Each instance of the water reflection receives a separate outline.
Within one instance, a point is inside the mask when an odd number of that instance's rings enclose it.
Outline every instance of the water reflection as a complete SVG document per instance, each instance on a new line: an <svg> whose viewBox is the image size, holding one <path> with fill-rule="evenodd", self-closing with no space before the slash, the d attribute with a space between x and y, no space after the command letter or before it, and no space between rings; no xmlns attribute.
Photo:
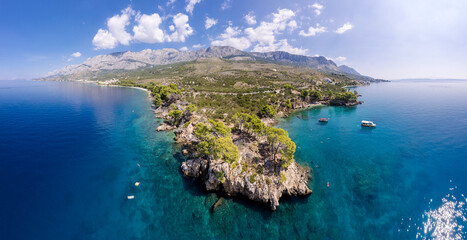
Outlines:
<svg viewBox="0 0 467 240"><path fill-rule="evenodd" d="M467 220L465 216L467 212L465 205L467 203L467 199L462 193L460 197L455 196L451 193L449 193L443 198L440 206L432 209L430 205L434 202L431 198L429 203L430 209L424 213L422 217L423 221L421 226L417 228L417 239L434 239L457 240L465 239L465 234L464 227ZM452 187L450 191L458 188L456 187Z"/></svg>

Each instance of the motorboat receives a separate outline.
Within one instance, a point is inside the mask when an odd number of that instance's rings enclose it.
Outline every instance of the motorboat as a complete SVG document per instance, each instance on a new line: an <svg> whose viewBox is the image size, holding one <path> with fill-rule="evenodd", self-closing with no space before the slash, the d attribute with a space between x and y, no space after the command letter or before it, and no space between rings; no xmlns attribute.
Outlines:
<svg viewBox="0 0 467 240"><path fill-rule="evenodd" d="M376 127L376 123L375 125L372 121L362 120L361 123L362 126L367 127Z"/></svg>

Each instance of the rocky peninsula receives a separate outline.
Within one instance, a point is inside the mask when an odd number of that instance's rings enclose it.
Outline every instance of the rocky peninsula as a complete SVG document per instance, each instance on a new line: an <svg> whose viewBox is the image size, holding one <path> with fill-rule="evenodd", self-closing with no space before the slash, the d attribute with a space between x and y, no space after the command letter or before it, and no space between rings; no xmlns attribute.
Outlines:
<svg viewBox="0 0 467 240"><path fill-rule="evenodd" d="M300 99L294 99L294 105L289 101L283 106L274 107L269 105L264 105L261 109L259 114L249 114L244 111L234 113L222 120L210 119L206 113L214 110L207 108L199 110L197 106L184 100L182 91L173 84L168 86L155 86L152 90L156 105L155 113L158 118L167 120L158 127L157 131L173 130L176 135L175 142L182 145L182 152L186 159L181 166L182 173L186 176L200 179L208 191L220 191L230 196L242 195L252 200L268 204L273 211L279 206L279 200L283 195L296 196L305 196L313 193L308 184L312 177L311 169L303 167L296 163L294 157L296 146L285 130L273 127L276 116L286 116L293 111L320 104L347 106L359 104L354 93L348 93L356 99L350 102L335 98L324 100L320 96L308 97L318 93L302 91ZM279 97L283 90L278 90L273 93Z"/></svg>
<svg viewBox="0 0 467 240"><path fill-rule="evenodd" d="M248 53L229 47L211 47L193 52L180 52L176 50L150 50L102 55L91 58L81 65L70 66L55 73L45 80L75 80L92 81L102 85L113 85L143 88L148 90L152 96L156 115L166 120L156 130L161 131L173 130L176 135L176 142L181 145L186 161L181 164L181 171L185 176L200 179L208 191L220 191L230 196L242 195L252 200L268 204L273 211L278 207L282 195L305 196L312 192L308 185L311 178L311 169L299 165L294 158L296 147L285 130L274 127L278 118L286 117L295 111L319 104L345 107L359 104L357 92L343 87L348 86L357 86L378 80L363 76L346 66L339 66L323 57L310 57L295 55L283 52L259 53Z"/></svg>

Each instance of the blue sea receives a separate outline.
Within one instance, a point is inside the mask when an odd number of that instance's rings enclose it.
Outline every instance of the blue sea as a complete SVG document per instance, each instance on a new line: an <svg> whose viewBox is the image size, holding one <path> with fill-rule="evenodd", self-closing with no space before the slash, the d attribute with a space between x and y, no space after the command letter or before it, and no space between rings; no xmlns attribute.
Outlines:
<svg viewBox="0 0 467 240"><path fill-rule="evenodd" d="M130 88L108 87L72 82L0 81L0 239L467 239L467 81L439 80L422 80L418 81L395 81L356 88L365 104L354 107L319 107L298 112L280 122L278 126L286 129L297 146L296 161L313 169L312 194L308 197L285 197L275 212L270 211L267 206L242 199L225 197L225 201L214 213L210 209L221 195L205 191L199 182L183 177L179 169L183 158L173 141L174 133L154 131L161 120L155 119L151 109L151 102L145 91ZM378 125L373 129L360 127L360 120L371 120ZM329 123L322 125L316 120L321 117L329 118Z"/></svg>

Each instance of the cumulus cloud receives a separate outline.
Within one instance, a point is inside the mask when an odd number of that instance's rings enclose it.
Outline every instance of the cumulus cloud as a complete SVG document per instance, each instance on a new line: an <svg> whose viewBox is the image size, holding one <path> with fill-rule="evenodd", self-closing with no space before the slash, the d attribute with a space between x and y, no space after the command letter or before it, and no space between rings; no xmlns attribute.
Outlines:
<svg viewBox="0 0 467 240"><path fill-rule="evenodd" d="M283 51L288 52L294 54L304 55L309 50L300 48L296 48L292 46L288 43L287 39L282 39L275 43L268 45L256 45L253 50L255 52L259 52L278 51Z"/></svg>
<svg viewBox="0 0 467 240"><path fill-rule="evenodd" d="M324 6L318 3L314 3L314 4L310 6L310 7L314 9L315 14L318 16L321 14L321 10L325 7Z"/></svg>
<svg viewBox="0 0 467 240"><path fill-rule="evenodd" d="M335 32L339 34L342 34L349 30L350 30L354 27L353 26L351 23L347 22L348 23L345 23L342 27L338 28Z"/></svg>
<svg viewBox="0 0 467 240"><path fill-rule="evenodd" d="M186 0L187 4L188 3L186 7L185 8L186 12L190 13L191 14L192 14L194 9L195 5L201 2L203 0Z"/></svg>
<svg viewBox="0 0 467 240"><path fill-rule="evenodd" d="M143 15L138 14L136 17L136 21L137 25L133 27L134 37L135 40L146 43L159 43L164 42L165 35L162 29L159 27L162 21L161 17L156 13L151 15L141 14Z"/></svg>
<svg viewBox="0 0 467 240"><path fill-rule="evenodd" d="M179 49L181 51L188 51L188 48L185 46Z"/></svg>
<svg viewBox="0 0 467 240"><path fill-rule="evenodd" d="M80 52L76 52L72 54L71 53L71 57L77 58L81 57L82 54Z"/></svg>
<svg viewBox="0 0 467 240"><path fill-rule="evenodd" d="M249 40L245 37L239 37L237 36L241 34L241 30L235 27L235 28L229 26L219 37L217 40L211 42L211 45L216 46L231 46L241 50L244 50L250 47L251 44Z"/></svg>
<svg viewBox="0 0 467 240"><path fill-rule="evenodd" d="M196 48L200 48L204 46L200 44L196 44L191 47Z"/></svg>
<svg viewBox="0 0 467 240"><path fill-rule="evenodd" d="M258 27L254 28L251 27L244 30L251 42L257 42L259 45L257 49L263 49L267 48L275 50L276 42L276 35L282 34L286 29L292 30L297 27L296 21L291 19L296 15L293 11L288 9L280 9L275 13L273 13L273 18L271 22L262 21Z"/></svg>
<svg viewBox="0 0 467 240"><path fill-rule="evenodd" d="M287 25L287 26L289 29L291 31L295 30L298 26L297 22L294 20L290 21Z"/></svg>
<svg viewBox="0 0 467 240"><path fill-rule="evenodd" d="M126 32L126 27L129 25L130 21L130 17L134 15L135 14L134 10L130 7L127 8L123 10L122 9L122 14L113 16L109 19L108 20L107 25L110 33L116 38L119 43L125 45L129 45L129 44L132 39L132 37L130 33Z"/></svg>
<svg viewBox="0 0 467 240"><path fill-rule="evenodd" d="M302 29L299 33L300 36L310 37L311 36L316 36L317 34L326 32L326 28L317 24L316 27L311 26L309 27L307 32L306 32L303 30Z"/></svg>
<svg viewBox="0 0 467 240"><path fill-rule="evenodd" d="M97 33L94 37L92 41L93 45L94 45L96 50L99 49L111 49L115 48L118 44L118 42L116 38L107 30L101 29L99 29Z"/></svg>
<svg viewBox="0 0 467 240"><path fill-rule="evenodd" d="M269 21L263 21L256 27L249 27L243 30L243 31L237 27L230 26L215 40L211 42L211 45L226 45L235 47L242 50L246 49L253 45L253 51L261 52L270 51L285 51L297 54L305 54L308 49L296 48L288 43L287 39L278 40L275 38L287 31L292 32L298 25L296 21L294 20L295 14L291 9L279 9L272 14L272 19ZM251 12L244 17L248 24L255 24L256 20Z"/></svg>
<svg viewBox="0 0 467 240"><path fill-rule="evenodd" d="M179 13L173 17L173 21L174 25L171 29L175 33L172 33L169 39L174 42L185 42L185 39L193 33L193 29L191 27L188 23L189 19L187 15L180 13Z"/></svg>
<svg viewBox="0 0 467 240"><path fill-rule="evenodd" d="M206 16L205 25L205 29L208 29L217 24L218 20L216 19L211 18L207 17Z"/></svg>
<svg viewBox="0 0 467 240"><path fill-rule="evenodd" d="M98 30L92 41L95 49L112 49L116 47L120 44L124 45L128 45L133 42L153 43L174 42L185 42L186 38L194 33L188 22L189 18L186 14L179 13L172 17L173 24L169 26L171 34L165 31L160 27L167 18L162 18L159 14L155 13L150 15L138 13L136 14L134 10L129 7L121 11L121 13L113 16L107 20L107 29L102 28ZM130 24L131 22L133 26L133 35L126 31L126 29ZM170 1L168 2L172 3L175 1Z"/></svg>
<svg viewBox="0 0 467 240"><path fill-rule="evenodd" d="M253 25L257 23L255 15L254 16L252 12L251 12L246 15L244 17L245 20L248 25Z"/></svg>
<svg viewBox="0 0 467 240"><path fill-rule="evenodd" d="M108 49L115 48L119 43L125 45L129 45L132 38L131 34L126 31L126 27L130 24L130 18L135 14L134 10L130 7L122 10L121 14L115 15L107 20L107 26L108 30L106 29L99 29L97 33L93 39L93 44L95 47L95 49Z"/></svg>
<svg viewBox="0 0 467 240"><path fill-rule="evenodd" d="M76 57L77 58L81 57L81 53L79 52L75 52L74 54L73 52L67 60L69 62L73 61Z"/></svg>

